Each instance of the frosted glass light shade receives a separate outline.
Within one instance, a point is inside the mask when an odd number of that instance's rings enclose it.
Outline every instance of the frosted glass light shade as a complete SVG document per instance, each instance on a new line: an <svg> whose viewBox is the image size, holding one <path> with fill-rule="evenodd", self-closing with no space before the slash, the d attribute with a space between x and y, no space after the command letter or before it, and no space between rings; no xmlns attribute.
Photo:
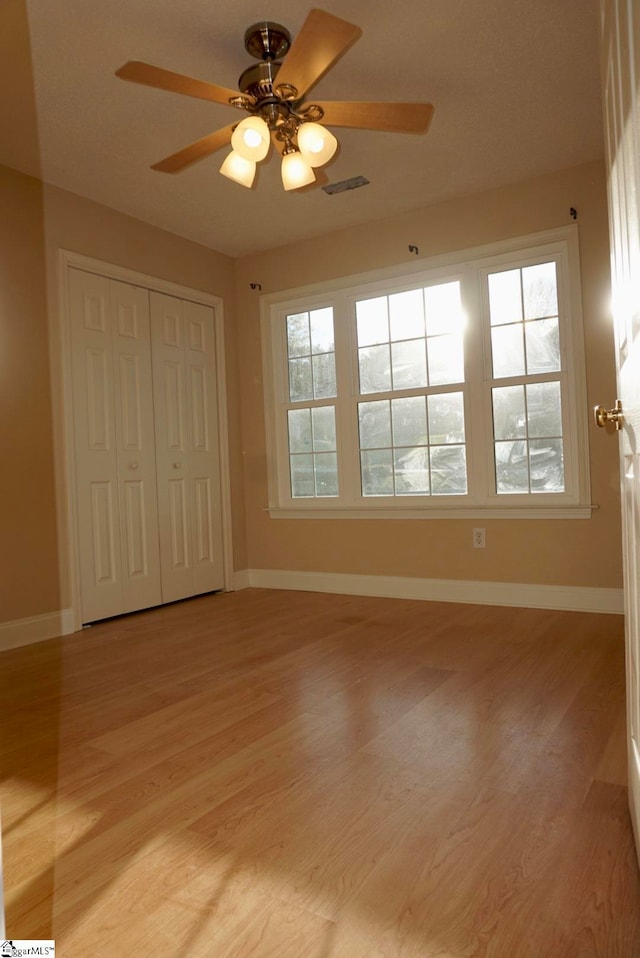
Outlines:
<svg viewBox="0 0 640 958"><path fill-rule="evenodd" d="M304 158L299 151L294 151L283 155L282 161L281 172L283 186L286 191L300 188L314 182L315 178L315 174L309 164Z"/></svg>
<svg viewBox="0 0 640 958"><path fill-rule="evenodd" d="M241 156L233 150L225 159L220 169L220 173L230 179L248 188L252 186L255 177L256 169L256 163Z"/></svg>
<svg viewBox="0 0 640 958"><path fill-rule="evenodd" d="M310 166L315 167L320 166L328 162L336 152L338 145L336 137L319 123L307 122L300 125L297 132L297 141L300 151Z"/></svg>
<svg viewBox="0 0 640 958"><path fill-rule="evenodd" d="M258 162L264 159L268 153L271 141L270 131L268 125L260 116L249 116L240 122L233 132L231 139L231 146L237 154L247 160Z"/></svg>

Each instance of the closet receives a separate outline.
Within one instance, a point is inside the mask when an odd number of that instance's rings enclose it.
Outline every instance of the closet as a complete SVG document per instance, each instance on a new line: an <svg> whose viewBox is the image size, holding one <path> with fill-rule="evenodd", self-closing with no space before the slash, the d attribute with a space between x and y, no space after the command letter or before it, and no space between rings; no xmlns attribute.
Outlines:
<svg viewBox="0 0 640 958"><path fill-rule="evenodd" d="M71 267L68 272L76 501L82 621L88 622L223 588L224 584L214 322L214 308Z"/></svg>

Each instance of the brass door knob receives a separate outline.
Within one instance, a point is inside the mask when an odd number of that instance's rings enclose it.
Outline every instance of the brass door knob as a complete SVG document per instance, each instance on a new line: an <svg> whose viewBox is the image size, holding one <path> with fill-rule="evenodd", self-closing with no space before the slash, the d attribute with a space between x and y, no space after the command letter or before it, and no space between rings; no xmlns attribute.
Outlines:
<svg viewBox="0 0 640 958"><path fill-rule="evenodd" d="M622 427L623 416L622 411L622 401L616 400L614 409L607 410L604 406L600 405L594 407L594 418L597 426L603 428L607 423L612 422L615 424L615 428L619 431Z"/></svg>

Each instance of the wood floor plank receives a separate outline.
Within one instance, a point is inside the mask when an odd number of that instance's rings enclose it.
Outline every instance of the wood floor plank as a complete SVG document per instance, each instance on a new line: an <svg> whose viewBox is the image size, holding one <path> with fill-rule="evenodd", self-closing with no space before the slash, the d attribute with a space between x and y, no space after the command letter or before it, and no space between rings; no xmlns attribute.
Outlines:
<svg viewBox="0 0 640 958"><path fill-rule="evenodd" d="M239 593L210 596L95 625L79 634L0 655L0 690L4 712L0 746L8 932L14 937L55 937L64 958L90 958L118 952L125 941L130 953L214 958L636 958L640 952L640 881L626 802L623 625L621 617L249 589Z"/></svg>

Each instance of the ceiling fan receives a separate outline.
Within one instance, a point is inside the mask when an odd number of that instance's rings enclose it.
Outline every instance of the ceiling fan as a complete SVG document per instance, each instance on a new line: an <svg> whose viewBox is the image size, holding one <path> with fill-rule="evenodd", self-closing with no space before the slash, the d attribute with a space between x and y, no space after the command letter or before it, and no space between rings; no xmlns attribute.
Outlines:
<svg viewBox="0 0 640 958"><path fill-rule="evenodd" d="M314 168L324 165L334 156L338 145L336 138L319 121L331 126L409 133L425 133L434 112L430 103L337 101L307 101L309 91L362 35L360 28L320 9L312 9L293 43L289 31L279 24L266 21L255 24L245 31L245 49L260 62L249 67L240 76L237 91L138 61L129 61L116 71L116 76L134 82L235 107L249 114L241 122L223 127L154 164L151 169L169 173L176 173L231 143L232 149L219 171L248 188L252 185L258 162L266 157L273 139L282 154L282 176L284 189L297 189L315 181Z"/></svg>

